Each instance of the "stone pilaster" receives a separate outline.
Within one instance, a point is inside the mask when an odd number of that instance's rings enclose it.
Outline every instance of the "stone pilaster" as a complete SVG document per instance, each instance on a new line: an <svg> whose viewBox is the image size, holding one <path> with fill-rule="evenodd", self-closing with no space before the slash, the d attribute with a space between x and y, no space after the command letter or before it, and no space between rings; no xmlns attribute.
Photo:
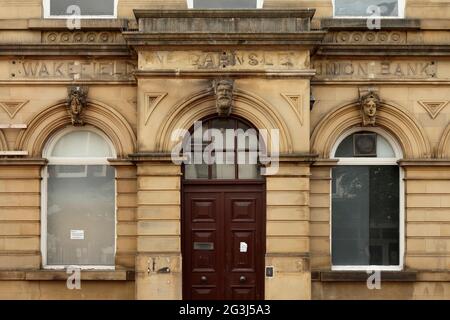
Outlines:
<svg viewBox="0 0 450 320"><path fill-rule="evenodd" d="M309 210L310 170L310 161L307 156L281 158L279 172L275 175L267 176L267 215L266 266L274 266L273 277L265 277L265 299L311 299L311 283L310 260L309 254L310 250L310 228L309 224L310 216Z"/></svg>
<svg viewBox="0 0 450 320"><path fill-rule="evenodd" d="M180 222L181 208L180 181L181 167L172 163L169 157L142 155L137 158L137 244L136 269L136 298L147 300L162 299L173 300L182 299L181 247L181 226Z"/></svg>

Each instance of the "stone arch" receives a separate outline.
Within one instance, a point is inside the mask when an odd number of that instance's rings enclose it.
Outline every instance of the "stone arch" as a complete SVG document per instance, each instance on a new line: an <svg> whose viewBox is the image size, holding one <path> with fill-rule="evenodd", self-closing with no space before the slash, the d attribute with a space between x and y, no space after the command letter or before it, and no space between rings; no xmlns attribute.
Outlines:
<svg viewBox="0 0 450 320"><path fill-rule="evenodd" d="M0 151L8 151L8 146L6 138L4 134L3 130L0 130Z"/></svg>
<svg viewBox="0 0 450 320"><path fill-rule="evenodd" d="M118 112L112 108L93 100L88 100L88 106L84 112L84 122L97 128L106 134L110 139L115 147L118 158L125 157L136 151L136 137L131 127L125 118ZM38 157L42 157L42 152L47 141L53 134L71 124L71 119L67 110L65 101L61 101L55 105L46 108L32 119L28 124L28 129L22 132L19 136L16 143L16 150L27 150L30 156Z"/></svg>
<svg viewBox="0 0 450 320"><path fill-rule="evenodd" d="M416 119L406 110L399 106L395 106L386 102L382 102L377 112L377 126L385 130L396 138L402 149L404 158L410 159L431 158L431 149L430 144L425 132ZM316 153L323 158L329 158L333 146L339 137L348 129L361 125L361 119L360 106L358 101L344 106L336 108L323 117L314 130L311 139L312 152Z"/></svg>
<svg viewBox="0 0 450 320"><path fill-rule="evenodd" d="M446 159L450 158L450 124L448 124L444 131L442 135L439 143L437 147L437 152L436 157L442 159Z"/></svg>
<svg viewBox="0 0 450 320"><path fill-rule="evenodd" d="M171 140L172 132L177 129L183 129L188 130L194 122L216 113L215 98L211 90L204 90L191 96L172 108L163 122L157 132L157 148L159 152L169 152L176 142ZM235 89L233 98L234 100L232 113L245 119L253 124L257 129L268 129L268 146L270 146L271 133L270 129L279 129L280 147L280 152L292 152L292 138L286 125L279 114L269 104L259 97L247 91Z"/></svg>

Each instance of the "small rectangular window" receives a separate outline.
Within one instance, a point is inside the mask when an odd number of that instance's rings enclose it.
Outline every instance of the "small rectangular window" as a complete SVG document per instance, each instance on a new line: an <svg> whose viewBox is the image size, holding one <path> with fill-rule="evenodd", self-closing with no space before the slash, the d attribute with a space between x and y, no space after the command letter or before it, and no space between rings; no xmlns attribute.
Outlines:
<svg viewBox="0 0 450 320"><path fill-rule="evenodd" d="M361 0L357 1L351 0L333 0L334 16L336 18L365 18L369 17L392 18L404 18L405 0Z"/></svg>
<svg viewBox="0 0 450 320"><path fill-rule="evenodd" d="M187 0L189 8L200 9L251 9L262 8L263 4L263 0Z"/></svg>
<svg viewBox="0 0 450 320"><path fill-rule="evenodd" d="M44 0L44 18L62 18L60 19L75 18L85 19L94 18L117 18L117 6L118 0L94 0L96 1L88 0Z"/></svg>

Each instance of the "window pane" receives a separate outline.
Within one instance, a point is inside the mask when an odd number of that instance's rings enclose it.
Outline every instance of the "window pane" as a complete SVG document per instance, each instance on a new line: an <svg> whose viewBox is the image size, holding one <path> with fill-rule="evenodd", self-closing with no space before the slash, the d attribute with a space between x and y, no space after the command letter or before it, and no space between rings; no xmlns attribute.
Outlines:
<svg viewBox="0 0 450 320"><path fill-rule="evenodd" d="M99 15L114 16L114 0L58 0L50 0L50 14L54 16L63 15L69 15L74 13L72 12L68 12L68 8L73 5L75 5L79 7L81 11L81 15Z"/></svg>
<svg viewBox="0 0 450 320"><path fill-rule="evenodd" d="M347 158L350 157L355 157L355 154L353 138L355 134L352 134L344 139L339 145L335 153L335 157ZM376 139L377 143L376 149L377 153L377 157L382 158L397 158L394 150L390 144L385 138L378 134ZM358 132L358 134L363 133L367 133L365 132Z"/></svg>
<svg viewBox="0 0 450 320"><path fill-rule="evenodd" d="M391 16L398 17L399 15L398 0L357 0L359 1L351 0L335 0L335 16L369 16L374 15L372 10L368 9L372 6L379 6L379 14L377 10L375 15L387 16Z"/></svg>
<svg viewBox="0 0 450 320"><path fill-rule="evenodd" d="M67 134L58 140L51 154L52 157L111 157L113 156L111 148L104 138L94 132L86 131L75 131Z"/></svg>
<svg viewBox="0 0 450 320"><path fill-rule="evenodd" d="M213 9L217 8L218 9L224 9L231 8L229 9L238 8L256 8L257 6L257 0L194 0L193 5L194 3L194 8L205 9L211 8Z"/></svg>
<svg viewBox="0 0 450 320"><path fill-rule="evenodd" d="M338 147L335 154L335 157L354 157L353 148L353 135L350 135L343 140Z"/></svg>
<svg viewBox="0 0 450 320"><path fill-rule="evenodd" d="M332 222L332 257L333 265L399 265L399 168L395 166L338 166L333 169Z"/></svg>
<svg viewBox="0 0 450 320"><path fill-rule="evenodd" d="M238 152L238 171L239 179L260 179L261 177L258 162L258 152Z"/></svg>
<svg viewBox="0 0 450 320"><path fill-rule="evenodd" d="M212 165L212 179L235 179L235 165L223 164L214 164L216 165Z"/></svg>
<svg viewBox="0 0 450 320"><path fill-rule="evenodd" d="M114 265L115 225L115 169L109 166L69 166L49 165L48 169L47 192L48 196L47 211L47 264L52 265Z"/></svg>
<svg viewBox="0 0 450 320"><path fill-rule="evenodd" d="M187 164L189 165L185 165L185 179L208 179L208 165L204 164L197 165L193 164Z"/></svg>
<svg viewBox="0 0 450 320"><path fill-rule="evenodd" d="M399 168L395 166L370 166L370 228L369 232L370 236L370 264L375 265L399 265Z"/></svg>
<svg viewBox="0 0 450 320"><path fill-rule="evenodd" d="M369 197L368 193L369 181L368 167L364 166L341 166L333 169L332 225L332 234L333 238L332 247L332 253L333 265L369 265L369 235L368 231L369 225Z"/></svg>
<svg viewBox="0 0 450 320"><path fill-rule="evenodd" d="M384 158L395 158L396 156L394 151L392 147L388 141L384 138L382 136L378 135L377 138L377 157Z"/></svg>

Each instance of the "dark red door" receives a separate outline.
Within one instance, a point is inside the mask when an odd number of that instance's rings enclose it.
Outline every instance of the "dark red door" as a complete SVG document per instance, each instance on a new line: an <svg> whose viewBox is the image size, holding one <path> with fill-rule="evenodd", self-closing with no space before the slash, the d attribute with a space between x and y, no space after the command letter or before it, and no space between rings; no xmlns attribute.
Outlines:
<svg viewBox="0 0 450 320"><path fill-rule="evenodd" d="M183 290L184 298L189 300L234 299L245 300L264 299L264 255L265 251L264 216L265 204L264 183L252 183L216 184L207 185L191 184L184 184L183 189Z"/></svg>

